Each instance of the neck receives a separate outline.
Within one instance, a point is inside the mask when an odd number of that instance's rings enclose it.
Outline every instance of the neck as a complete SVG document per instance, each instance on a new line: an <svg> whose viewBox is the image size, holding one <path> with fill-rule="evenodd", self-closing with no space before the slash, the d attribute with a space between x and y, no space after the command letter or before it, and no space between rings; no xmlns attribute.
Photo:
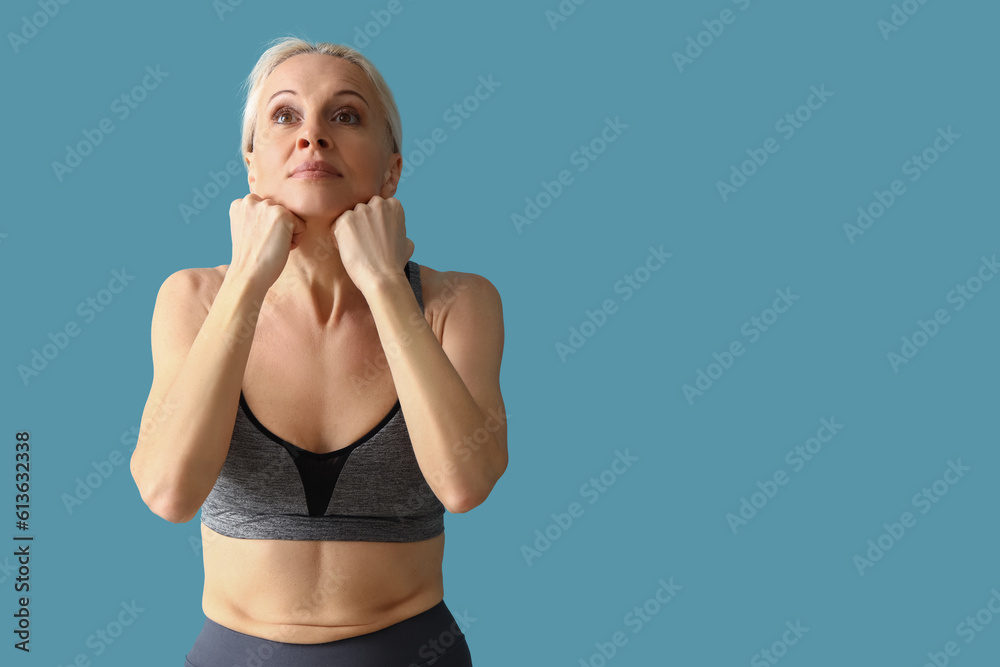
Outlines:
<svg viewBox="0 0 1000 667"><path fill-rule="evenodd" d="M305 219L306 229L297 240L298 245L290 251L286 265L269 292L286 307L290 306L307 315L320 327L334 327L354 315L369 316L370 310L364 296L354 283L344 266L330 230L331 222L327 219L310 219Z"/></svg>

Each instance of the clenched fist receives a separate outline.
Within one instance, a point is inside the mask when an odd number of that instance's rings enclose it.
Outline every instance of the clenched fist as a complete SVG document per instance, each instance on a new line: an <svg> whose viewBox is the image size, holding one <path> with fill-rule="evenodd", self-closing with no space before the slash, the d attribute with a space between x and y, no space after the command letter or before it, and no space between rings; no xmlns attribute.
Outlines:
<svg viewBox="0 0 1000 667"><path fill-rule="evenodd" d="M306 223L292 212L270 199L264 199L252 193L241 199L234 200L230 207L231 230L233 247L230 269L267 289L275 282L286 264L290 251L297 247L299 238L306 228Z"/></svg>
<svg viewBox="0 0 1000 667"><path fill-rule="evenodd" d="M386 277L404 275L404 267L413 253L415 245L406 235L404 210L398 199L391 197L386 199L376 195L366 203L361 203L340 215L331 226L331 232L345 268L355 285L366 295Z"/></svg>

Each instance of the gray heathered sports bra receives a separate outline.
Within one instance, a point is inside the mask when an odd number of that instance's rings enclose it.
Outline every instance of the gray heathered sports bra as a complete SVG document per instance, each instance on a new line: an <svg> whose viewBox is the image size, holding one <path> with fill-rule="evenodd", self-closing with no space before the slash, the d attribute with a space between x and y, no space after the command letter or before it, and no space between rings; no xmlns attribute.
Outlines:
<svg viewBox="0 0 1000 667"><path fill-rule="evenodd" d="M444 532L444 507L429 486L419 469L398 399L388 414L364 436L343 449L321 454L304 450L272 433L253 416L241 391L231 444L216 483L201 508L201 522L218 533L234 538L263 539L408 542L428 539ZM410 260L404 270L423 313L419 266Z"/></svg>

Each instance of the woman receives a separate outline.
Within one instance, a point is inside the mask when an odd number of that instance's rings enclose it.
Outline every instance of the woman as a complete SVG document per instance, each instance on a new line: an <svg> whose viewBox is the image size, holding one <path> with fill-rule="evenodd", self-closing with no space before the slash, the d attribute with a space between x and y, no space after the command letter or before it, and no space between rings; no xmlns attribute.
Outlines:
<svg viewBox="0 0 1000 667"><path fill-rule="evenodd" d="M401 169L401 124L393 96L378 71L357 50L286 37L265 52L249 76L242 145L250 193L230 206L233 255L229 266L181 270L166 278L158 294L152 320L153 381L130 467L143 501L159 516L176 523L189 521L201 510L205 582L203 604L206 622L184 664L199 667L240 664L308 665L472 665L463 632L443 601L443 511L466 512L484 501L507 467L506 428L499 378L503 341L501 300L491 282L475 274L436 271L409 261L415 246L406 236L403 209L394 196Z"/></svg>

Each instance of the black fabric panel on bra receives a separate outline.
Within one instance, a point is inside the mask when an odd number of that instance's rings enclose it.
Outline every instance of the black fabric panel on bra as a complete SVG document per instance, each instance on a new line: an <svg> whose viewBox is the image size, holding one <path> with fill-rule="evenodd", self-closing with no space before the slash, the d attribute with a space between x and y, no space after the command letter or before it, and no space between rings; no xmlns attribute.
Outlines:
<svg viewBox="0 0 1000 667"><path fill-rule="evenodd" d="M316 517L324 515L332 497L337 481L350 453L346 451L342 455L322 458L303 456L303 452L285 447L293 459L302 481L308 508L309 516Z"/></svg>

